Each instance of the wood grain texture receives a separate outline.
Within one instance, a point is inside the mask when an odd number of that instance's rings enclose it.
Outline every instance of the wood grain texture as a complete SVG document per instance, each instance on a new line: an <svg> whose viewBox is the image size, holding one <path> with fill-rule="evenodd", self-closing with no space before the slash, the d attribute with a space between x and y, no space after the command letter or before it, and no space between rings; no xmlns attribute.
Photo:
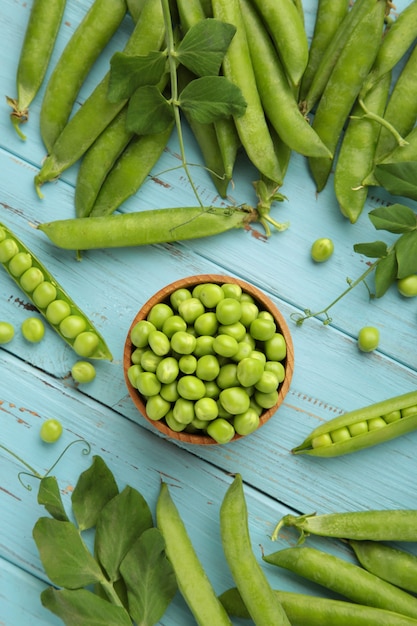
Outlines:
<svg viewBox="0 0 417 626"><path fill-rule="evenodd" d="M259 544L268 550L295 544L296 535L287 530L272 546L269 537L278 519L287 512L323 512L377 508L417 508L415 477L416 433L349 456L332 459L294 457L289 453L316 425L339 414L414 389L417 384L417 299L404 299L392 287L382 299L370 301L366 288L360 285L334 307L329 326L314 318L297 328L290 316L307 308L320 311L346 288L346 278L357 279L370 260L355 254L352 244L384 238L389 243L394 236L376 232L366 214L370 209L394 200L379 188L372 189L362 216L354 226L340 215L331 182L318 197L304 158L293 153L282 190L288 200L273 207L274 219L291 222L289 229L266 240L260 233L238 231L196 241L131 249L97 250L84 253L78 262L72 252L56 249L35 226L41 222L74 216L74 188L78 165L71 167L59 180L43 186L44 200L39 200L32 182L45 156L38 124L44 86L31 107L30 119L24 130L28 141L20 141L11 125L5 99L0 110L0 219L35 252L104 335L114 356L113 362L97 362L97 378L87 385L76 385L69 374L76 357L52 329L47 328L43 342L29 345L18 332L22 320L37 313L5 272L0 272L0 319L14 322L17 334L11 343L0 347L0 444L13 450L42 474L50 467L66 444L80 437L91 443L91 455L82 455L82 444L74 445L55 469L66 506L79 473L89 466L92 454L101 454L121 486L128 483L140 490L154 509L161 478L167 481L198 553L216 589L220 592L232 584L221 550L218 515L221 501L234 472L242 473L248 502L250 533L260 559ZM266 294L278 308L290 329L294 345L295 367L290 389L278 411L257 433L224 446L193 446L164 439L138 412L129 395L123 376L123 350L128 330L139 309L158 291L178 279L199 274L223 274L249 282ZM17 481L22 464L0 449L0 589L0 623L10 626L56 625L62 623L40 605L39 594L47 583L32 536L32 527L43 511L36 501L36 480L28 479L33 491L28 491ZM180 166L178 141L174 132L161 159L139 193L124 204L120 211L195 205L195 197ZM31 3L20 0L3 0L0 22L0 82L4 95L14 96L16 67ZM122 49L133 25L127 17L90 74L76 102L78 108L107 70L112 52ZM253 167L240 155L229 200L235 203L255 203ZM69 1L51 64L56 60L92 0ZM278 588L320 594L324 591L285 573L267 568L267 575ZM222 206L207 171L197 165L191 169L202 201ZM369 323L380 328L380 349L365 355L356 348L358 330ZM336 250L329 262L318 265L310 261L310 244L321 236L332 237ZM40 423L53 416L63 421L64 438L50 447L39 440ZM161 622L164 626L190 626L195 623L178 595ZM184 130L188 162L202 165L200 152L187 126ZM308 36L312 36L317 0L304 0ZM314 539L312 543L351 559L345 546ZM398 12L409 2L397 0ZM404 202L416 209L417 203Z"/></svg>

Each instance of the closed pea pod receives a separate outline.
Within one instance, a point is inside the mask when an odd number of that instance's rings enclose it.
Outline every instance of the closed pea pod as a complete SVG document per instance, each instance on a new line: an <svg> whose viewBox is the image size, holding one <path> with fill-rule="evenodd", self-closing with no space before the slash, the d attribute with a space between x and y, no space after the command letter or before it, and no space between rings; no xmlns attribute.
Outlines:
<svg viewBox="0 0 417 626"><path fill-rule="evenodd" d="M308 44L307 37L302 18L293 0L282 0L278 3L273 0L252 0L254 4L262 17L265 24L274 42L281 59L289 80L294 86L298 86L306 68L308 60Z"/></svg>
<svg viewBox="0 0 417 626"><path fill-rule="evenodd" d="M4 225L0 223L0 261L6 271L24 292L27 298L37 307L39 311L52 327L61 337L77 354L94 359L113 359L110 351L104 339L93 324L64 290L41 262L17 236ZM11 271L10 266L14 259L21 255L30 260L30 268L23 272ZM8 254L11 249L14 251L12 255ZM60 324L64 324L63 333ZM76 325L77 332L72 332ZM72 321L76 319L75 326Z"/></svg>
<svg viewBox="0 0 417 626"><path fill-rule="evenodd" d="M52 151L44 161L40 170L35 177L35 186L40 196L40 186L46 182L55 179L80 158L125 105L126 99L115 103L108 100L108 94L110 71L102 80L79 109L65 126L54 144ZM165 31L161 3L157 0L147 0L136 25L124 49L125 54L144 55L153 50L159 50L164 40ZM99 116L96 111L100 111Z"/></svg>
<svg viewBox="0 0 417 626"><path fill-rule="evenodd" d="M232 626L225 610L218 599L194 548L177 508L170 495L168 485L162 482L156 506L156 523L164 538L166 554L171 563L175 573L179 589L183 597L200 626Z"/></svg>
<svg viewBox="0 0 417 626"><path fill-rule="evenodd" d="M350 453L388 441L394 438L417 429L417 392L413 391L346 413L327 422L314 429L304 441L292 450L292 454L305 454L322 457L332 457ZM397 410L399 417L394 422L383 418ZM380 419L382 428L372 428L374 419ZM344 436L333 440L332 433L339 433L343 429ZM407 410L407 415L402 412Z"/></svg>
<svg viewBox="0 0 417 626"><path fill-rule="evenodd" d="M337 158L334 176L334 187L340 210L344 216L348 218L351 223L355 223L363 211L367 196L368 190L362 183L364 177L372 168L379 136L382 131L379 123L375 120L366 118L363 114L361 105L357 102L353 110L345 132ZM382 115L384 112L390 86L391 74L387 73L380 80L368 93L365 100L366 108L377 115Z"/></svg>
<svg viewBox="0 0 417 626"><path fill-rule="evenodd" d="M7 102L13 109L11 116L12 123L21 138L27 139L19 128L19 124L28 120L29 106L37 94L43 82L61 24L67 0L56 0L52 3L48 0L34 0L32 6L18 64L16 80L17 86L17 99L7 98Z"/></svg>
<svg viewBox="0 0 417 626"><path fill-rule="evenodd" d="M220 523L222 543L225 556L236 585L253 620L259 626L265 626L273 624L275 626L289 626L290 623L282 606L272 588L252 549L248 524L248 515L241 474L237 474L224 496L220 511Z"/></svg>
<svg viewBox="0 0 417 626"><path fill-rule="evenodd" d="M417 518L417 510L399 509L392 510L369 510L354 512L329 513L320 515L310 514L296 516L289 514L284 516L277 525L272 535L274 541L283 527L294 527L301 533L299 543L311 534L321 536L352 540L393 541L406 541L415 542L417 538L416 522Z"/></svg>
<svg viewBox="0 0 417 626"><path fill-rule="evenodd" d="M275 152L274 145L267 124L258 92L243 21L240 9L239 0L212 0L214 17L228 23L236 27L236 32L224 57L223 64L223 73L229 80L240 88L247 105L245 113L239 117L235 117L235 122L238 134L249 159L259 172L278 185L282 184L282 172Z"/></svg>
<svg viewBox="0 0 417 626"><path fill-rule="evenodd" d="M341 595L357 603L399 613L417 619L417 598L372 574L358 566L333 555L314 548L304 547L291 547L263 556L264 561L272 565L285 568L293 572Z"/></svg>
<svg viewBox="0 0 417 626"><path fill-rule="evenodd" d="M383 29L386 5L386 0L376 0L374 8L369 11L353 32L350 38L344 47L335 65L317 108L312 125L326 146L334 153L344 125L366 77L372 65L380 45ZM321 191L325 186L331 171L332 163L329 159L309 157L310 170L316 183L317 191Z"/></svg>
<svg viewBox="0 0 417 626"><path fill-rule="evenodd" d="M292 149L306 156L324 156L330 159L332 155L300 111L292 88L289 84L280 60L260 18L248 0L240 0L240 4L256 79L263 107L271 123L282 140Z"/></svg>
<svg viewBox="0 0 417 626"><path fill-rule="evenodd" d="M292 626L336 626L386 626L412 626L416 624L416 619L386 610L346 601L325 598L294 592L276 590L274 591L286 612ZM237 588L232 588L220 594L220 600L225 607L229 615L240 617L244 619L251 619Z"/></svg>
<svg viewBox="0 0 417 626"><path fill-rule="evenodd" d="M50 152L55 141L68 121L77 95L95 61L116 31L120 25L126 13L127 9L125 0L95 0L79 24L62 53L48 81L40 112L40 129L42 138L48 152Z"/></svg>
<svg viewBox="0 0 417 626"><path fill-rule="evenodd" d="M417 593L417 556L413 554L391 546L387 544L375 541L364 541L350 540L349 544L352 548L360 564L368 571L394 585L412 593Z"/></svg>

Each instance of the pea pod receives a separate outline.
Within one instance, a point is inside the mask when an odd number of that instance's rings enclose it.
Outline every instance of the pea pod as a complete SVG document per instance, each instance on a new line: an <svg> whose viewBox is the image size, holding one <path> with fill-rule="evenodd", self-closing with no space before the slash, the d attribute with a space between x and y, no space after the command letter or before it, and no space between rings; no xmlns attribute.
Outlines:
<svg viewBox="0 0 417 626"><path fill-rule="evenodd" d="M214 17L228 23L236 27L236 32L226 52L223 62L223 71L226 78L239 87L246 102L247 107L244 114L234 119L239 137L249 159L262 175L273 181L278 185L282 185L283 180L282 173L275 151L258 91L245 32L245 28L238 0L213 0L212 4Z"/></svg>
<svg viewBox="0 0 417 626"><path fill-rule="evenodd" d="M305 454L322 457L332 457L350 453L388 441L394 438L417 429L417 391L412 391L344 414L325 423L314 429L303 442L292 450L292 454Z"/></svg>
<svg viewBox="0 0 417 626"><path fill-rule="evenodd" d="M248 0L240 0L240 4L258 89L265 112L276 131L283 141L293 150L307 156L322 156L330 159L332 155L300 111L292 88L289 84L282 65L268 34L267 34L260 18Z"/></svg>
<svg viewBox="0 0 417 626"><path fill-rule="evenodd" d="M0 223L0 262L5 270L24 292L26 296L37 308L51 326L72 349L80 356L95 359L113 359L110 351L105 341L93 324L64 290L41 262L15 234L3 224Z"/></svg>
<svg viewBox="0 0 417 626"><path fill-rule="evenodd" d="M53 70L47 84L40 112L40 128L41 136L48 152L50 152L54 143L68 121L77 95L87 76L93 64L118 28L127 12L126 0L95 0L72 35Z"/></svg>
<svg viewBox="0 0 417 626"><path fill-rule="evenodd" d="M358 566L343 559L317 549L303 546L283 549L269 555L263 555L264 561L275 566L282 567L293 572L341 595L356 603L399 613L417 619L417 598L372 574Z"/></svg>
<svg viewBox="0 0 417 626"><path fill-rule="evenodd" d="M350 602L325 598L294 592L275 590L277 596L287 614L292 626L336 626L386 626L412 626L417 624L417 620L395 612ZM220 600L225 607L229 615L247 619L251 619L247 609L237 589L233 587L220 595Z"/></svg>
<svg viewBox="0 0 417 626"><path fill-rule="evenodd" d="M55 142L52 150L43 163L41 169L35 177L35 186L40 197L40 185L59 177L67 169L83 156L91 145L126 104L126 100L122 100L116 103L110 102L107 98L110 73L109 71L80 108L68 122ZM161 4L159 0L147 0L136 25L124 49L125 53L135 55L144 55L153 50L159 50L164 40L165 29Z"/></svg>
<svg viewBox="0 0 417 626"><path fill-rule="evenodd" d="M331 513L322 515L310 514L296 516L289 514L284 516L277 525L272 535L274 541L283 527L294 527L301 532L299 543L311 534L321 536L352 540L395 541L408 541L413 542L417 541L417 510L395 509L393 510L369 510L354 512Z"/></svg>
<svg viewBox="0 0 417 626"><path fill-rule="evenodd" d="M378 139L382 131L379 123L375 120L365 117L360 103L356 102L346 129L336 161L334 176L334 184L335 192L341 212L351 223L355 223L361 214L367 198L368 190L362 183L364 175L368 173L373 165ZM365 98L366 108L377 115L383 115L390 87L391 73L386 73L368 93Z"/></svg>
<svg viewBox="0 0 417 626"><path fill-rule="evenodd" d="M162 483L156 506L156 523L164 538L166 554L173 567L181 594L195 617L197 624L204 626L232 626L224 608L218 599L192 544L179 512L172 499L166 483Z"/></svg>
<svg viewBox="0 0 417 626"><path fill-rule="evenodd" d="M352 548L360 564L368 571L386 581L414 594L417 593L417 556L386 544L376 541L364 541L350 540L349 544Z"/></svg>
<svg viewBox="0 0 417 626"><path fill-rule="evenodd" d="M334 153L350 111L372 66L380 45L383 31L386 4L386 0L377 0L372 8L358 25L344 47L335 65L317 108L312 126L329 150ZM332 168L332 161L328 159L309 157L309 163L311 172L316 183L317 191L321 191L326 184Z"/></svg>
<svg viewBox="0 0 417 626"><path fill-rule="evenodd" d="M19 60L16 79L17 87L17 99L7 97L7 102L13 109L11 116L12 123L21 138L26 139L25 135L20 131L19 124L28 120L29 106L37 94L43 82L51 57L62 20L67 0L56 0L52 3L48 0L34 0L32 6Z"/></svg>

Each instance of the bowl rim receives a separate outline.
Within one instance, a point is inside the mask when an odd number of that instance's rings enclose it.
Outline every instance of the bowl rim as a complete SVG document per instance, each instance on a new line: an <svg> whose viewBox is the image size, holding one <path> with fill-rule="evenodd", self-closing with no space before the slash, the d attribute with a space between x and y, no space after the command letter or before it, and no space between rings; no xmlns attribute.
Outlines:
<svg viewBox="0 0 417 626"><path fill-rule="evenodd" d="M259 426L254 433L272 417L281 405L290 387L294 368L294 350L292 338L289 328L282 314L276 306L264 292L246 281L236 277L220 274L201 274L184 277L176 280L163 287L144 303L135 316L131 323L126 337L123 354L123 369L125 381L129 394L134 404L145 420L166 437L188 444L209 445L227 445L220 444L207 435L183 432L174 432L163 420L152 420L147 416L145 404L138 390L133 387L127 375L127 371L131 364L131 357L133 346L130 337L133 327L142 319L146 319L151 309L156 303L166 301L172 292L180 288L190 288L202 283L215 283L219 284L228 283L238 284L243 290L251 295L267 310L272 313L278 326L277 330L282 333L285 338L288 353L283 361L285 369L285 377L278 389L278 399L275 405L261 414ZM228 443L248 436L236 434Z"/></svg>

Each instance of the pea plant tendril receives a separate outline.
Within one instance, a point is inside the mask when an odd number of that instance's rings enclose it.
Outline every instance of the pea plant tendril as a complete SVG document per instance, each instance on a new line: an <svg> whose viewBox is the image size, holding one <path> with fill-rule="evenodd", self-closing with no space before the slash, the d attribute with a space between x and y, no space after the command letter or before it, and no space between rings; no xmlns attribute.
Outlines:
<svg viewBox="0 0 417 626"><path fill-rule="evenodd" d="M239 87L220 74L223 58L236 31L235 26L214 18L204 19L193 25L179 41L173 28L169 0L162 0L162 5L166 34L165 50L153 51L145 56L131 56L121 52L114 53L111 62L108 98L112 103L128 98L126 126L129 131L139 135L163 132L174 124L177 134L181 158L181 164L201 210L210 210L202 202L191 173L185 150L181 112L200 124L210 124L225 118L242 116L247 108L247 104ZM262 176L253 184L258 200L256 209L267 237L271 234L270 225L280 231L287 229L289 223L279 223L269 215L272 203L286 199L278 190L276 184ZM178 78L178 68L181 64L195 77L180 90ZM169 81L169 89L164 88Z"/></svg>
<svg viewBox="0 0 417 626"><path fill-rule="evenodd" d="M379 298L383 296L391 285L399 280L417 272L417 216L411 208L400 204L394 204L390 206L377 208L369 212L369 218L377 230L383 230L400 235L390 247L384 241L377 241L369 243L359 243L354 245L354 250L359 254L375 259L356 280L347 279L348 286L344 291L322 310L314 312L306 308L302 313L293 313L290 318L300 327L307 319L324 317L323 324L328 325L333 321L328 311L362 282L367 289L371 298ZM372 273L374 273L375 285L374 292L370 289L366 281Z"/></svg>

